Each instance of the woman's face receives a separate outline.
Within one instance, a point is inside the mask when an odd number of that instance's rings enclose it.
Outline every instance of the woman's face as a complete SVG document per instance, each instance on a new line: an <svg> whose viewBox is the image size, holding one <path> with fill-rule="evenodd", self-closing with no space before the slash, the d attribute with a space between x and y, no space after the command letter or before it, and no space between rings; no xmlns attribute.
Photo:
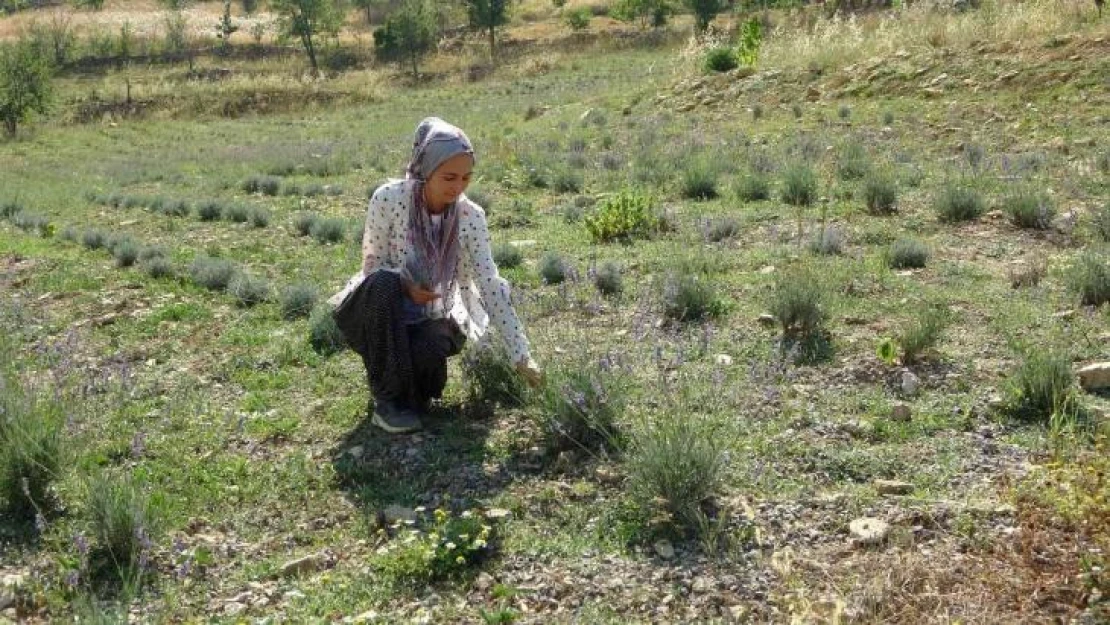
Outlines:
<svg viewBox="0 0 1110 625"><path fill-rule="evenodd" d="M464 193L468 186L472 175L474 160L469 154L459 154L444 161L432 174L427 180L425 188L426 199L429 209L433 212L441 212L449 205L454 202Z"/></svg>

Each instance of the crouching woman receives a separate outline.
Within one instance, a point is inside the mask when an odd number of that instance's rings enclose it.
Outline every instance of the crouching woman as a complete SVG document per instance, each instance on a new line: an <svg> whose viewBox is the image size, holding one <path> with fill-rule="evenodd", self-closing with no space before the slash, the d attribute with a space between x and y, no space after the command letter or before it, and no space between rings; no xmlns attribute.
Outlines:
<svg viewBox="0 0 1110 625"><path fill-rule="evenodd" d="M461 130L437 118L427 118L418 125L405 180L387 182L375 191L369 203L362 244L363 260L361 270L329 301L336 306L335 318L349 345L363 357L371 395L368 411L373 424L392 434L420 430L421 418L433 398L440 398L447 379L447 358L460 352L466 340L479 341L491 323L498 331L519 374L532 386L540 384L542 374L529 352L529 344L510 299L509 284L500 276L493 260L484 210L464 195L476 161L471 142Z"/></svg>

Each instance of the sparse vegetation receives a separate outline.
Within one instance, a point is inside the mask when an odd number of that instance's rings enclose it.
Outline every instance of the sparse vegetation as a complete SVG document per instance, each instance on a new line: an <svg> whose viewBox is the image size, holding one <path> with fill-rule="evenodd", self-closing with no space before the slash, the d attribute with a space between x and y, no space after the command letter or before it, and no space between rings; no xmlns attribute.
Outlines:
<svg viewBox="0 0 1110 625"><path fill-rule="evenodd" d="M934 200L934 207L941 221L950 223L971 221L977 219L984 211L984 202L979 192L966 182L949 182L939 190Z"/></svg>
<svg viewBox="0 0 1110 625"><path fill-rule="evenodd" d="M887 265L895 269L908 269L925 267L929 257L929 250L924 244L915 239L899 239L893 243L887 252L886 259Z"/></svg>

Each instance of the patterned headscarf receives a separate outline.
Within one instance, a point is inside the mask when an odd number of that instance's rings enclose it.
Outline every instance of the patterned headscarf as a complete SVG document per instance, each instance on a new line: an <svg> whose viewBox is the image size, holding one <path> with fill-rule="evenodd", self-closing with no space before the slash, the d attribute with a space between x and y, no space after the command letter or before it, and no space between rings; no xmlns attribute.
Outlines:
<svg viewBox="0 0 1110 625"><path fill-rule="evenodd" d="M406 267L406 271L414 281L434 290L444 297L450 297L453 292L459 258L459 210L454 202L443 212L440 228L434 228L425 202L424 191L427 179L447 160L459 154L474 155L472 144L460 129L438 118L430 117L423 120L416 129L411 159L406 169L406 178L414 180L408 237L415 253L414 267Z"/></svg>

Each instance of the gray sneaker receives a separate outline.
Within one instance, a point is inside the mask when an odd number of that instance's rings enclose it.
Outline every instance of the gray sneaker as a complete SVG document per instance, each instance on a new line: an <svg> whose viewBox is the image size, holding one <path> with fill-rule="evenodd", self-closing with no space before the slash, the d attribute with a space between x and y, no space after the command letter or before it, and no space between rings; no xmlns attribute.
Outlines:
<svg viewBox="0 0 1110 625"><path fill-rule="evenodd" d="M398 434L416 431L422 428L421 422L416 412L400 405L396 401L384 400L377 400L374 404L372 423L389 433Z"/></svg>

